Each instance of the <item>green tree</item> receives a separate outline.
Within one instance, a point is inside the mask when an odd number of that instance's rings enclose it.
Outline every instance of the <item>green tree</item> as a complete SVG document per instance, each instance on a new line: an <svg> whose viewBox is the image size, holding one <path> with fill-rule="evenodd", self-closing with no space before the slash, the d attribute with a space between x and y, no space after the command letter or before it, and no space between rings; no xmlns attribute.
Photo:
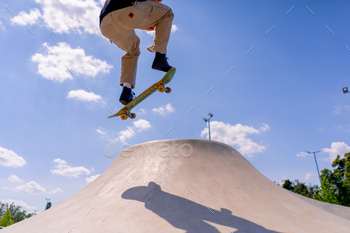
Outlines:
<svg viewBox="0 0 350 233"><path fill-rule="evenodd" d="M11 219L11 213L9 209L5 212L5 213L0 219L0 226L6 227L13 224L14 222L15 221Z"/></svg>
<svg viewBox="0 0 350 233"><path fill-rule="evenodd" d="M333 204L340 204L338 201L337 194L337 190L336 186L331 183L330 180L331 180L330 177L332 177L331 171L327 169L325 169L321 172L324 174L321 181L321 186L319 192L315 197L315 199L321 201Z"/></svg>
<svg viewBox="0 0 350 233"><path fill-rule="evenodd" d="M8 209L6 205L6 204L0 202L0 218L5 214L7 209Z"/></svg>
<svg viewBox="0 0 350 233"><path fill-rule="evenodd" d="M296 181L296 185L295 183L294 188L293 192L294 192L307 197L312 198L312 194L309 190L307 186L303 183L300 183L297 179Z"/></svg>
<svg viewBox="0 0 350 233"><path fill-rule="evenodd" d="M346 153L341 160L339 154L332 164L333 171L326 169L322 170L321 181L322 184L320 189L320 193L316 197L316 199L330 203L338 204L346 206L350 206L350 153Z"/></svg>
<svg viewBox="0 0 350 233"><path fill-rule="evenodd" d="M318 192L318 186L316 185L312 186L310 183L308 186L304 183L299 182L299 180L296 180L292 182L288 179L286 180L284 180L282 187L288 190L301 195L311 198L315 198L315 196Z"/></svg>
<svg viewBox="0 0 350 233"><path fill-rule="evenodd" d="M14 205L14 203L10 204L10 205L7 203L0 203L0 217L1 217L5 214L7 210L9 210L11 214L11 218L14 222L18 222L28 218L34 215L35 215L35 213L31 213L27 214L28 213L24 210L21 210L22 207L20 206Z"/></svg>
<svg viewBox="0 0 350 233"><path fill-rule="evenodd" d="M293 191L294 189L293 183L288 179L286 180L285 180L282 186L284 188L290 191Z"/></svg>

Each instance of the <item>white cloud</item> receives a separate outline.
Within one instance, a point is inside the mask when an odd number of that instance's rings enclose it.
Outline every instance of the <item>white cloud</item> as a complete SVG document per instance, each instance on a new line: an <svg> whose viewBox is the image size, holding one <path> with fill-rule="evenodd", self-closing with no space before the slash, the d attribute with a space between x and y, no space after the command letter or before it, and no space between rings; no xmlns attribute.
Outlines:
<svg viewBox="0 0 350 233"><path fill-rule="evenodd" d="M95 179L101 175L102 174L97 174L99 175L96 175L86 178L86 182L89 183L90 183L95 180Z"/></svg>
<svg viewBox="0 0 350 233"><path fill-rule="evenodd" d="M309 155L308 153L304 152L300 152L295 156L300 157L305 157Z"/></svg>
<svg viewBox="0 0 350 233"><path fill-rule="evenodd" d="M41 17L44 21L45 25L55 33L68 33L73 30L79 33L83 31L92 34L100 34L99 25L99 21L98 19L101 8L101 1L97 2L94 0L35 0L41 7L43 12Z"/></svg>
<svg viewBox="0 0 350 233"><path fill-rule="evenodd" d="M304 177L305 180L309 180L310 177L315 175L311 174L313 173L309 173L305 175L307 176Z"/></svg>
<svg viewBox="0 0 350 233"><path fill-rule="evenodd" d="M172 103L168 103L167 105L163 107L162 105L161 107L152 109L152 111L160 114L161 115L165 115L167 114L165 113L174 112L174 109L172 105L170 104Z"/></svg>
<svg viewBox="0 0 350 233"><path fill-rule="evenodd" d="M78 177L81 175L89 175L90 173L90 171L82 166L74 167L69 166L66 161L58 158L52 161L58 164L55 165L55 168L57 169L51 170L50 169L51 173L63 176L72 177Z"/></svg>
<svg viewBox="0 0 350 233"><path fill-rule="evenodd" d="M269 131L270 129L270 127L266 124L262 124L262 125L259 130L261 132Z"/></svg>
<svg viewBox="0 0 350 233"><path fill-rule="evenodd" d="M340 155L342 158L345 153L349 153L350 151L350 146L349 146L344 142L334 142L331 144L331 148L323 148L322 151L329 154L328 161L332 162L336 159L337 155Z"/></svg>
<svg viewBox="0 0 350 233"><path fill-rule="evenodd" d="M96 129L96 133L97 132L102 135L106 135L106 133L99 129Z"/></svg>
<svg viewBox="0 0 350 233"><path fill-rule="evenodd" d="M21 167L25 165L26 163L25 159L17 154L11 150L6 149L2 147L0 147L0 165L10 167Z"/></svg>
<svg viewBox="0 0 350 233"><path fill-rule="evenodd" d="M67 97L68 99L72 98L77 100L89 102L97 102L102 101L102 97L99 95L94 94L90 92L85 91L85 90L80 89L78 90L73 90L69 92Z"/></svg>
<svg viewBox="0 0 350 233"><path fill-rule="evenodd" d="M150 122L146 121L148 120L141 119L139 120L138 120L134 122L133 123L136 129L140 132L146 130L146 131L150 128L151 128Z"/></svg>
<svg viewBox="0 0 350 233"><path fill-rule="evenodd" d="M8 190L9 190L9 187L6 187L2 186L3 189Z"/></svg>
<svg viewBox="0 0 350 233"><path fill-rule="evenodd" d="M125 130L119 132L119 140L123 143L125 144L126 143L126 139L133 137L136 134L133 132L137 130L139 132L143 131L147 131L150 127L151 128L150 122L146 121L148 120L141 119L134 122L133 123L134 126L133 127L129 127Z"/></svg>
<svg viewBox="0 0 350 233"><path fill-rule="evenodd" d="M81 175L89 175L90 173L90 171L88 169L81 166L77 167L72 167L67 164L67 162L61 159L57 159L53 160L53 162L58 164L54 166L57 169L51 170L50 170L52 174L53 174L70 177L78 177Z"/></svg>
<svg viewBox="0 0 350 233"><path fill-rule="evenodd" d="M174 23L171 28L171 32L174 33L179 29ZM147 34L153 36L154 36L155 32L154 30L152 31L146 31Z"/></svg>
<svg viewBox="0 0 350 233"><path fill-rule="evenodd" d="M47 43L43 43L44 47L48 49L45 54L41 54L37 53L31 57L31 60L38 63L38 73L45 78L53 81L57 81L61 83L68 79L73 79L72 73L76 76L82 75L95 78L97 74L102 73L108 73L113 66L112 65L108 65L106 61L102 61L91 56L86 56L84 50L80 48L72 49L69 45L64 42L60 42L57 46L54 46L49 48Z"/></svg>
<svg viewBox="0 0 350 233"><path fill-rule="evenodd" d="M56 188L56 189L49 192L47 193L50 194L63 193L63 192L60 188Z"/></svg>
<svg viewBox="0 0 350 233"><path fill-rule="evenodd" d="M109 138L108 134L101 129L96 129L96 133L97 131L98 135L99 133L102 139L108 139L106 140L111 141L113 142L118 141L118 138L113 139Z"/></svg>
<svg viewBox="0 0 350 233"><path fill-rule="evenodd" d="M11 182L16 182L23 183L23 180L19 179L16 175L12 175L7 179Z"/></svg>
<svg viewBox="0 0 350 233"><path fill-rule="evenodd" d="M40 186L40 185L33 181L30 182L26 184L21 186L17 186L16 188L12 188L13 191L18 192L22 192L32 194L44 193L46 190Z"/></svg>
<svg viewBox="0 0 350 233"><path fill-rule="evenodd" d="M125 144L126 143L126 139L130 138L134 136L134 133L132 132L128 129L124 130L119 132L119 136L120 134L119 139L120 141Z"/></svg>
<svg viewBox="0 0 350 233"><path fill-rule="evenodd" d="M171 30L172 33L176 32L179 28L174 24L173 23Z"/></svg>
<svg viewBox="0 0 350 233"><path fill-rule="evenodd" d="M155 32L154 30L152 31L147 31L145 32L149 35L154 36Z"/></svg>
<svg viewBox="0 0 350 233"><path fill-rule="evenodd" d="M23 26L28 25L26 24L32 25L36 23L41 16L41 15L40 11L36 8L35 9L31 9L29 14L23 11L19 13L19 15L11 19L11 20L13 24L17 24Z"/></svg>
<svg viewBox="0 0 350 233"><path fill-rule="evenodd" d="M13 203L15 205L20 206L24 209L30 212L35 211L33 210L37 210L37 208L36 207L27 205L25 202L17 200L9 199L2 199L1 202L4 203L8 203L9 205Z"/></svg>
<svg viewBox="0 0 350 233"><path fill-rule="evenodd" d="M240 153L249 157L253 156L253 154L262 152L267 148L257 143L252 141L252 139L246 137L249 134L258 134L265 131L269 130L271 128L264 123L260 129L256 129L253 127L241 125L242 124L230 125L229 123L225 124L224 122L211 121L210 130L211 128L211 139L222 142L231 145L237 146ZM201 137L209 138L208 133L208 128L205 128L201 133Z"/></svg>

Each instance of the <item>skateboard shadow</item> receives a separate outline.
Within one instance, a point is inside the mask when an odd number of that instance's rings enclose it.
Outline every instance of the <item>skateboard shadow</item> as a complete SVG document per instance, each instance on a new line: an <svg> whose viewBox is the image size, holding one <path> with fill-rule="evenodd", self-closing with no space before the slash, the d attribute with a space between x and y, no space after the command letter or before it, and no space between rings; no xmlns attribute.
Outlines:
<svg viewBox="0 0 350 233"><path fill-rule="evenodd" d="M167 221L176 228L186 230L187 233L196 233L200 232L207 233L220 233L215 227L205 222L210 222L222 225L227 227L231 230L237 229L235 233L251 232L268 233L277 233L276 231L272 231L250 221L233 215L230 210L222 208L219 210L209 209L205 206L199 204L187 199L162 191L160 186L153 182L149 182L148 186L139 186L128 189L120 196L124 199L135 200L145 203L145 207Z"/></svg>

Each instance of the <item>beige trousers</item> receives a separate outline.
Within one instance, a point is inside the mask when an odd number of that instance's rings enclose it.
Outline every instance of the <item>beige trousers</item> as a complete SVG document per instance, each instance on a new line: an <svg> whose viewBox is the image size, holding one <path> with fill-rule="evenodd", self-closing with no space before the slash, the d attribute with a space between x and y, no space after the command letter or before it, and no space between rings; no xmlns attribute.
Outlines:
<svg viewBox="0 0 350 233"><path fill-rule="evenodd" d="M171 9L167 5L152 1L147 1L143 2L137 2L132 6L111 12L103 18L100 27L102 35L107 38L127 53L121 58L121 71L119 83L122 87L125 82L131 84L132 88L135 88L137 67L138 58L140 54L140 39L135 33L134 29L141 29L155 26L154 44L148 48L149 51L154 52L159 52L165 54L167 53L167 46L170 35L172 23L174 16Z"/></svg>

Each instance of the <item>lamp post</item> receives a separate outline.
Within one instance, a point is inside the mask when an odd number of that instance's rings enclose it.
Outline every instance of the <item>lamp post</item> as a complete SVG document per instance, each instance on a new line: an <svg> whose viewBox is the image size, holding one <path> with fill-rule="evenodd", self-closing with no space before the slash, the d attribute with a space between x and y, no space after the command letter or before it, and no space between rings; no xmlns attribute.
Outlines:
<svg viewBox="0 0 350 233"><path fill-rule="evenodd" d="M344 94L349 93L350 93L350 92L347 87L343 87L343 92Z"/></svg>
<svg viewBox="0 0 350 233"><path fill-rule="evenodd" d="M316 155L314 154L321 152L319 151L311 152L305 151L309 154L313 154L314 156L315 161L318 173L320 182L320 185L322 185L320 175L318 166L316 158Z"/></svg>
<svg viewBox="0 0 350 233"><path fill-rule="evenodd" d="M213 116L213 114L209 113L208 115L211 117L208 119L204 118L202 119L206 122L208 122L209 137L209 140L211 140L210 127L210 120Z"/></svg>

